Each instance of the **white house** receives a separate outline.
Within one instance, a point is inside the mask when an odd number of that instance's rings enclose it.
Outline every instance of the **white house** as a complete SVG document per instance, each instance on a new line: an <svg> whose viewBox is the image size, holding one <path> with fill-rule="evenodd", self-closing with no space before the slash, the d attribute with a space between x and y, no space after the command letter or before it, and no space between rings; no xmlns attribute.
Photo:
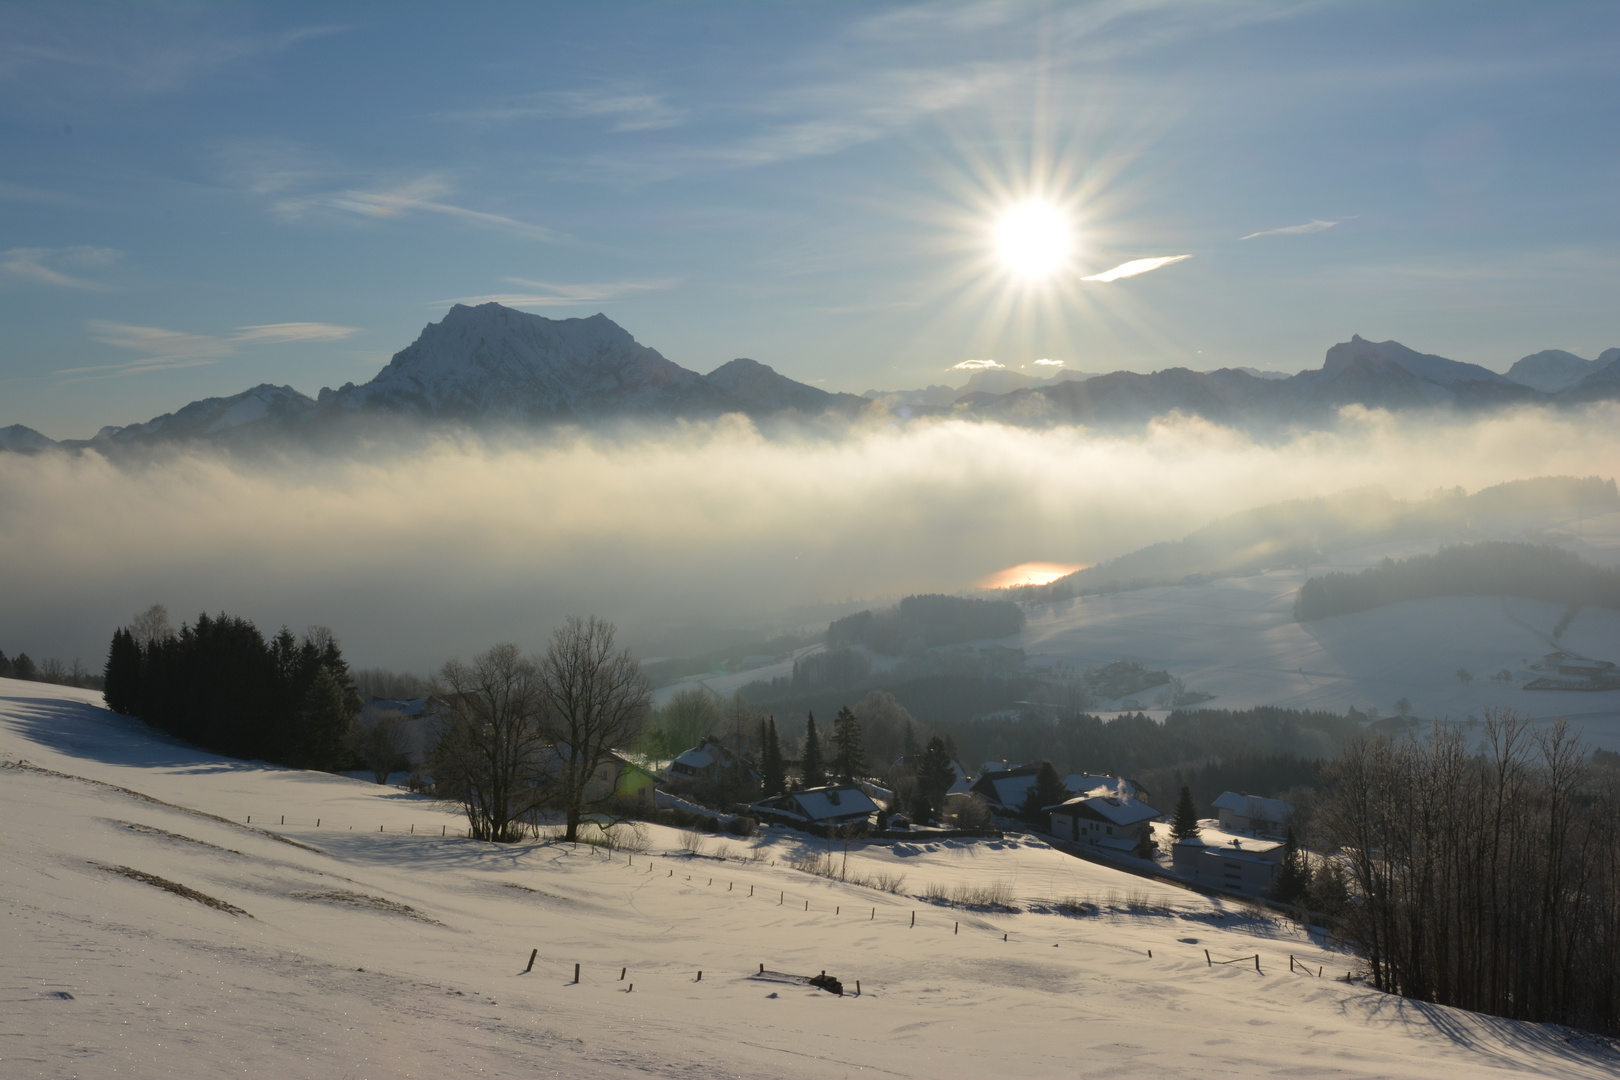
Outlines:
<svg viewBox="0 0 1620 1080"><path fill-rule="evenodd" d="M1196 836L1175 842L1172 849L1172 867L1176 873L1207 886L1242 895L1261 895L1271 891L1286 851L1285 845L1273 842L1235 839L1220 845L1209 845Z"/></svg>
<svg viewBox="0 0 1620 1080"><path fill-rule="evenodd" d="M1151 823L1161 815L1158 810L1139 800L1111 795L1091 795L1071 799L1051 809L1050 834L1057 838L1086 843L1125 853L1136 851L1144 840L1151 840Z"/></svg>
<svg viewBox="0 0 1620 1080"><path fill-rule="evenodd" d="M1249 832L1255 834L1281 835L1295 809L1294 805L1284 800L1264 798L1227 791L1211 803L1217 810L1221 828L1230 832Z"/></svg>

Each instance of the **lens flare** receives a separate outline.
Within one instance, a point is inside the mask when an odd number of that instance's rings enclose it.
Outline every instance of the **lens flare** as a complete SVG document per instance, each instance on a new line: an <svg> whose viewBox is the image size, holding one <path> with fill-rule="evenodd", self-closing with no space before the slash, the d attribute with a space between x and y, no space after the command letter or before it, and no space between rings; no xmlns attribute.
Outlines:
<svg viewBox="0 0 1620 1080"><path fill-rule="evenodd" d="M1045 278L1066 265L1073 245L1072 226L1066 215L1056 207L1043 201L1029 201L1014 206L1003 213L995 225L994 233L996 253L1004 265L1016 275L1027 278Z"/></svg>

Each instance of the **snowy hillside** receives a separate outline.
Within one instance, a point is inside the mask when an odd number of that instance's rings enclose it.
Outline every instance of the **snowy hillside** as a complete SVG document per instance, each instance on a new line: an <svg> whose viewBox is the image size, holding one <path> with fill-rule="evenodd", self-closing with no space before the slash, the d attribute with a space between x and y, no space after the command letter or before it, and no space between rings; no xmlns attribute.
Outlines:
<svg viewBox="0 0 1620 1080"><path fill-rule="evenodd" d="M1079 666L1125 657L1170 670L1192 689L1216 695L1210 707L1237 708L1264 705L1343 712L1351 706L1391 714L1402 697L1421 718L1482 716L1487 707L1513 708L1538 717L1568 717L1593 745L1620 751L1620 691L1571 693L1525 691L1521 685L1536 676L1529 666L1555 647L1552 635L1567 611L1563 605L1517 598L1445 597L1410 601L1300 624L1292 616L1294 596L1307 576L1355 570L1437 549L1443 541L1431 539L1381 543L1335 553L1329 563L1185 585L1174 585L1030 606L1028 625L1018 640L1034 664L1065 662ZM1493 522L1501 537L1555 536L1585 559L1606 566L1620 565L1620 511L1580 518L1569 509L1505 515ZM1620 610L1582 607L1557 639L1557 645L1594 658L1620 661ZM1490 681L1504 669L1510 673L1510 682ZM1456 675L1460 668L1474 676L1466 685Z"/></svg>
<svg viewBox="0 0 1620 1080"><path fill-rule="evenodd" d="M650 828L638 854L549 844L495 846L454 837L459 818L423 798L353 780L221 759L151 735L137 722L106 713L86 691L0 680L0 779L5 797L5 1006L0 1055L6 1077L79 1076L829 1076L1389 1077L1614 1076L1620 1053L1599 1039L1387 997L1342 977L1352 961L1283 924L1238 907L1070 858L1034 841L877 846L851 853L851 875L904 874L898 894L826 880L786 865L822 845L787 832L752 841L704 837L697 856L672 829ZM930 888L999 887L1017 912L964 909L918 899ZM842 998L758 970L839 977L848 991ZM1290 970L1290 955L1324 975Z"/></svg>

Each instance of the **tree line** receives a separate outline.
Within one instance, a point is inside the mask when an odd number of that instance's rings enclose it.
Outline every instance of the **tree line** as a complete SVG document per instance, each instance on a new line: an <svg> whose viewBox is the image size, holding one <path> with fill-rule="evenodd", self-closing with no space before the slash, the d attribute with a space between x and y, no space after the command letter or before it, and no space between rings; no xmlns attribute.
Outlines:
<svg viewBox="0 0 1620 1080"><path fill-rule="evenodd" d="M886 655L900 655L913 647L927 648L987 638L1004 637L1021 631L1026 620L1022 608L1012 601L992 601L937 594L906 596L895 607L875 612L867 610L836 620L829 625L826 640L829 649L859 644Z"/></svg>
<svg viewBox="0 0 1620 1080"><path fill-rule="evenodd" d="M1581 560L1576 553L1544 544L1492 542L1450 547L1397 562L1387 557L1380 565L1355 573L1333 573L1307 580L1296 595L1293 614L1299 622L1362 611L1405 600L1445 596L1511 595L1560 603L1620 608L1620 569L1605 568Z"/></svg>
<svg viewBox="0 0 1620 1080"><path fill-rule="evenodd" d="M1612 1034L1620 1028L1620 772L1593 768L1564 722L1536 726L1506 711L1487 717L1480 751L1473 749L1455 725L1436 725L1427 741L1383 737L1350 741L1330 771L1331 791L1318 810L1318 824L1348 876L1354 902L1344 907L1343 933L1365 958L1374 985L1388 992L1526 1021L1563 1023Z"/></svg>
<svg viewBox="0 0 1620 1080"><path fill-rule="evenodd" d="M174 632L161 605L155 605L130 625L114 630L103 678L105 703L115 712L138 717L153 727L217 753L244 759L260 759L299 768L335 771L350 764L345 738L360 705L338 642L327 628L313 627L300 638L284 627L268 641L247 618L203 614Z"/></svg>
<svg viewBox="0 0 1620 1080"><path fill-rule="evenodd" d="M68 665L53 657L37 663L25 652L20 652L9 658L0 651L0 677L95 689L100 689L101 677L87 670L77 657Z"/></svg>

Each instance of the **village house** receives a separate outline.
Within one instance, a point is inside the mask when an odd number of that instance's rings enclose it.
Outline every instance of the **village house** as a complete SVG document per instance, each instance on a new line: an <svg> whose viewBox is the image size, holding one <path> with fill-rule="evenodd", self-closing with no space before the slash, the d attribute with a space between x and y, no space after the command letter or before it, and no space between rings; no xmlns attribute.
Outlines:
<svg viewBox="0 0 1620 1080"><path fill-rule="evenodd" d="M1268 841L1234 839L1224 844L1210 846L1197 836L1175 842L1172 848L1172 867L1175 873L1206 886L1237 894L1257 896L1269 893L1273 887L1286 851L1285 844Z"/></svg>
<svg viewBox="0 0 1620 1080"><path fill-rule="evenodd" d="M1081 842L1123 854L1136 853L1152 842L1151 823L1161 815L1158 810L1139 800L1107 795L1092 795L1073 798L1049 809L1051 817L1050 834L1059 839Z"/></svg>
<svg viewBox="0 0 1620 1080"><path fill-rule="evenodd" d="M1282 835L1295 809L1294 805L1286 801L1242 794L1229 791L1219 796L1211 805L1217 810L1221 829L1230 832L1246 832L1256 835Z"/></svg>
<svg viewBox="0 0 1620 1080"><path fill-rule="evenodd" d="M983 797L993 813L1008 815L1016 814L1022 805L1028 790L1035 782L1040 765L1026 765L990 771L990 766L997 763L987 763L986 770L970 787L970 791Z"/></svg>
<svg viewBox="0 0 1620 1080"><path fill-rule="evenodd" d="M1064 778L1064 786L1077 796L1095 793L1100 789L1106 789L1109 794L1123 794L1132 799L1143 799L1149 797L1151 793L1139 784L1129 779L1106 774L1070 773Z"/></svg>
<svg viewBox="0 0 1620 1080"><path fill-rule="evenodd" d="M846 826L864 827L870 824L872 815L881 808L860 788L849 784L834 784L783 794L752 804L751 811L762 819L822 833Z"/></svg>
<svg viewBox="0 0 1620 1080"><path fill-rule="evenodd" d="M716 740L706 737L697 746L689 749L676 756L665 770L666 786L672 790L688 789L719 783L725 770L744 768L750 780L758 782L762 776L748 761Z"/></svg>

